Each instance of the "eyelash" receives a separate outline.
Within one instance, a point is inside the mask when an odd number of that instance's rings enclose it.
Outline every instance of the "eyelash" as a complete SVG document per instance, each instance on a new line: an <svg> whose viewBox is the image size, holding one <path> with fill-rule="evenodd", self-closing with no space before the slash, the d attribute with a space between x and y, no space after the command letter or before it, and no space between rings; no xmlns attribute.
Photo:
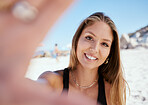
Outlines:
<svg viewBox="0 0 148 105"><path fill-rule="evenodd" d="M91 41L93 41L93 38L90 36L86 36L85 39ZM102 45L106 47L110 47L109 46L107 43L103 42Z"/></svg>
<svg viewBox="0 0 148 105"><path fill-rule="evenodd" d="M91 36L88 36L84 37L88 40L91 40L92 42L93 38Z"/></svg>
<svg viewBox="0 0 148 105"><path fill-rule="evenodd" d="M109 45L105 43L102 43L103 46L108 47L109 47Z"/></svg>

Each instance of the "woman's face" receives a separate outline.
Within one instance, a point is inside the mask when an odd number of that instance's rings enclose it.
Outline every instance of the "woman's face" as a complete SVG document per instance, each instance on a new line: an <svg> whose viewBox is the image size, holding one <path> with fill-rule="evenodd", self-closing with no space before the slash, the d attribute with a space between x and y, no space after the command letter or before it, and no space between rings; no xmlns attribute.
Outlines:
<svg viewBox="0 0 148 105"><path fill-rule="evenodd" d="M77 50L77 56L79 63L79 65L83 67L83 68L90 69L98 69L98 67L104 63L110 52L111 46L113 40L113 36L110 26L103 22L96 21L94 24L87 27L83 30L80 37L78 41Z"/></svg>

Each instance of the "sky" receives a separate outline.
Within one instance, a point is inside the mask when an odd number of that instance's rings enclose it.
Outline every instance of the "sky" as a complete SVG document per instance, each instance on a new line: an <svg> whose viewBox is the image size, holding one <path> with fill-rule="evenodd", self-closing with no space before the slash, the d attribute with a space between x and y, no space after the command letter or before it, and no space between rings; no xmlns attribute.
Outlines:
<svg viewBox="0 0 148 105"><path fill-rule="evenodd" d="M74 0L74 1L62 15L53 26L49 31L43 41L43 46L36 49L39 50L50 51L54 49L55 42L56 44L57 42L59 50L67 50L69 45L71 44L72 40L73 37L79 25L84 19L90 15L95 12L103 12L113 20L118 30L119 36L120 38L122 34L127 33L135 32L137 30L143 27L148 25L148 0Z"/></svg>

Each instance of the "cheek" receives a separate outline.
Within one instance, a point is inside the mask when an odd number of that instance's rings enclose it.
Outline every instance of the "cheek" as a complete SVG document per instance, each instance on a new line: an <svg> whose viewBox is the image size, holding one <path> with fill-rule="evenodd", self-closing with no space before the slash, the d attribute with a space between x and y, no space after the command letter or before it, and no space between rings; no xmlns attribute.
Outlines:
<svg viewBox="0 0 148 105"><path fill-rule="evenodd" d="M105 60L109 55L110 53L110 49L103 49L101 53L102 56Z"/></svg>
<svg viewBox="0 0 148 105"><path fill-rule="evenodd" d="M78 41L77 49L79 50L83 50L87 49L89 45L88 44L87 42L81 39Z"/></svg>
<svg viewBox="0 0 148 105"><path fill-rule="evenodd" d="M86 39L80 38L80 40L78 42L78 46L79 48L85 50L83 49L87 49L90 45L90 43L85 40Z"/></svg>
<svg viewBox="0 0 148 105"><path fill-rule="evenodd" d="M87 48L88 50L88 45L89 47L88 43L87 43L84 41L80 39L79 41L78 41L76 54L79 61L80 59L83 55L86 50Z"/></svg>

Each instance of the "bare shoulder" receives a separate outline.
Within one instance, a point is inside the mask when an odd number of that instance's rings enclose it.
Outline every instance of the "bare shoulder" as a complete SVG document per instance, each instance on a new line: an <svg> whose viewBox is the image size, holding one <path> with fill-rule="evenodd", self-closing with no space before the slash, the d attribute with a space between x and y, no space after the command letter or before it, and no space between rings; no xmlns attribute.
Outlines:
<svg viewBox="0 0 148 105"><path fill-rule="evenodd" d="M104 80L105 86L105 91L107 102L108 105L112 105L110 103L110 96L111 84L108 82Z"/></svg>
<svg viewBox="0 0 148 105"><path fill-rule="evenodd" d="M110 95L111 84L104 80L105 86L105 91L108 96Z"/></svg>
<svg viewBox="0 0 148 105"><path fill-rule="evenodd" d="M110 90L111 86L112 85L108 82L104 80L105 82L105 88L108 90Z"/></svg>
<svg viewBox="0 0 148 105"><path fill-rule="evenodd" d="M62 90L63 84L63 70L58 70L54 72L48 71L47 71L43 73L39 76L38 80L46 80L47 81L49 86L53 89L58 90Z"/></svg>
<svg viewBox="0 0 148 105"><path fill-rule="evenodd" d="M43 78L47 79L53 77L59 77L63 76L63 70L58 70L53 72L49 71L43 72L39 77L38 79Z"/></svg>

